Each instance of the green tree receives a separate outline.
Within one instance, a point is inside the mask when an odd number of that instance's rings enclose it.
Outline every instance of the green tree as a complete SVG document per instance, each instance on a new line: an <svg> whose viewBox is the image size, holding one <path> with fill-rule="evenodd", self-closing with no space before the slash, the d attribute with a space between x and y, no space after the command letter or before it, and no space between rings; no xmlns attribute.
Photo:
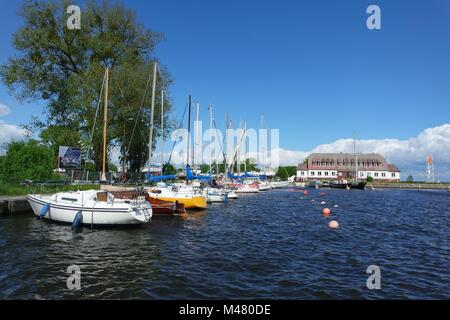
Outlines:
<svg viewBox="0 0 450 320"><path fill-rule="evenodd" d="M100 94L105 67L111 68L107 139L108 151L113 147L120 147L122 157L134 171L140 170L148 156L148 148L150 101L150 91L147 84L151 82L151 71L155 60L153 53L157 44L162 38L162 34L146 29L142 24L137 22L135 13L122 5L105 0L100 2L89 1L82 9L81 30L70 30L65 26L69 15L65 12L70 1L49 1L37 0L25 2L19 14L25 22L13 36L13 46L18 52L0 67L0 78L19 100L30 101L42 100L46 104L45 120L34 119L27 128L37 131L50 127L42 133L43 140L55 149L60 145L73 145L76 141L86 150L84 157L93 160L97 171L101 169L102 150L101 127L101 113L94 127L97 105L103 106ZM160 101L160 93L163 88L166 92L172 81L166 69L162 67L158 76L156 101ZM155 142L160 133L160 108L156 108L154 117L155 121ZM170 99L166 99L165 107L166 123L171 109ZM91 144L91 132L95 133Z"/></svg>
<svg viewBox="0 0 450 320"><path fill-rule="evenodd" d="M13 142L8 145L6 155L1 162L0 174L2 182L18 182L25 179L34 180L42 180L51 179L55 165L55 158L52 149L34 140L30 140L26 142Z"/></svg>
<svg viewBox="0 0 450 320"><path fill-rule="evenodd" d="M297 167L295 166L279 166L276 173L276 177L278 177L283 180L285 180L294 175L296 175L297 171Z"/></svg>
<svg viewBox="0 0 450 320"><path fill-rule="evenodd" d="M412 175L409 175L406 180L408 182L414 182L414 179Z"/></svg>
<svg viewBox="0 0 450 320"><path fill-rule="evenodd" d="M177 171L175 167L173 165L165 163L163 167L163 171L164 175L173 175L177 173Z"/></svg>
<svg viewBox="0 0 450 320"><path fill-rule="evenodd" d="M81 139L79 131L73 131L66 127L58 125L51 125L41 131L40 135L41 141L51 148L55 157L58 155L59 147L62 146L76 147L80 145L80 141Z"/></svg>
<svg viewBox="0 0 450 320"><path fill-rule="evenodd" d="M369 176L368 176L366 180L367 182L372 183L373 181L373 177Z"/></svg>

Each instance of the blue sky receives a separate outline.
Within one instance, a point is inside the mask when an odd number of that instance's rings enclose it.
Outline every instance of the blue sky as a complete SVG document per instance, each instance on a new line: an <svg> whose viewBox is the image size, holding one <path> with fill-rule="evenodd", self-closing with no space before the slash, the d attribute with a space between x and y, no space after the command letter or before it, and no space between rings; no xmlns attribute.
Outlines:
<svg viewBox="0 0 450 320"><path fill-rule="evenodd" d="M378 139L393 138L403 140L417 136L422 130L448 123L450 96L450 2L445 0L417 1L372 1L350 0L345 1L229 0L225 1L129 0L123 2L137 12L139 20L152 29L165 33L165 39L157 48L157 55L176 80L170 92L179 116L183 110L189 90L203 105L203 118L207 120L206 107L209 102L213 103L218 124L224 127L224 113L229 112L236 123L243 118L249 126L258 127L260 113L264 113L267 127L280 128L280 146L290 150L310 150L318 145L352 137L355 130L359 139ZM0 11L0 63L14 53L11 47L11 35L21 23L15 14L22 1L10 1ZM13 111L2 120L11 124L26 123L32 114L39 114L40 108L34 105L20 105L10 96L4 86L0 85L0 103L7 105ZM366 26L366 8L371 4L380 5L382 15L382 30L368 30Z"/></svg>

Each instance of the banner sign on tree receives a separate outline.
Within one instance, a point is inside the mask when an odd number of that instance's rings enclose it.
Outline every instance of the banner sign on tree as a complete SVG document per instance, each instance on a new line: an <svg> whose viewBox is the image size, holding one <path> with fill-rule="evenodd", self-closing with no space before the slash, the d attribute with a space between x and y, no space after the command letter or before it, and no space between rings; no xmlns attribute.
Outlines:
<svg viewBox="0 0 450 320"><path fill-rule="evenodd" d="M61 146L59 147L59 151L58 158L59 168L66 169L80 169L81 167L81 150L80 148L72 147Z"/></svg>

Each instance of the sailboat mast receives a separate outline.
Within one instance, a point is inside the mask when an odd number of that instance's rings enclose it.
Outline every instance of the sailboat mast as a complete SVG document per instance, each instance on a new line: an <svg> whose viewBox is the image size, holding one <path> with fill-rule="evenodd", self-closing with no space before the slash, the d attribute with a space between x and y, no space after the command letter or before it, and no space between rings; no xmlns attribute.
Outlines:
<svg viewBox="0 0 450 320"><path fill-rule="evenodd" d="M199 114L200 104L197 100L196 105L196 120L194 123L194 139L192 157L192 167L195 171L194 167L195 165L195 153L198 149L199 146L198 145L199 134L198 130L199 120Z"/></svg>
<svg viewBox="0 0 450 320"><path fill-rule="evenodd" d="M163 175L163 162L164 144L164 103L164 90L161 90L161 137L162 135L161 144L161 175Z"/></svg>
<svg viewBox="0 0 450 320"><path fill-rule="evenodd" d="M264 170L263 175L264 175L266 171L265 160L265 156L266 150L265 150L262 148L261 147L262 151L262 156L263 168L263 172ZM264 128L264 114L261 113L261 120L260 118L261 123L260 126L261 130L265 129ZM262 133L264 131L260 132ZM264 138L265 140L265 137Z"/></svg>
<svg viewBox="0 0 450 320"><path fill-rule="evenodd" d="M187 147L187 157L186 159L187 163L185 164L189 165L190 161L190 128L191 116L192 98L191 94L189 95L188 112L188 130ZM187 175L187 172L186 173Z"/></svg>
<svg viewBox="0 0 450 320"><path fill-rule="evenodd" d="M237 159L237 171L239 177L241 172L240 169L240 143L238 140ZM239 130L240 128L239 132L241 132L242 128L242 121L240 118L239 125Z"/></svg>
<svg viewBox="0 0 450 320"><path fill-rule="evenodd" d="M212 106L210 105L208 109L209 109L210 123L210 143L212 143L212 139L213 133L212 135L213 125L212 110ZM209 167L210 175L212 172L212 161L211 150L210 148L209 161Z"/></svg>
<svg viewBox="0 0 450 320"><path fill-rule="evenodd" d="M247 172L247 152L248 148L247 144L247 140L244 140L244 173ZM243 125L246 131L247 124L244 120Z"/></svg>
<svg viewBox="0 0 450 320"><path fill-rule="evenodd" d="M106 174L106 154L107 150L106 145L107 125L108 105L108 96L109 72L109 68L106 68L105 75L105 89L104 106L103 137L103 147L102 154L103 158L102 165L102 176L101 180L103 181L107 181Z"/></svg>
<svg viewBox="0 0 450 320"><path fill-rule="evenodd" d="M228 153L227 155L228 149L228 137L229 119L229 115L227 111L226 116L226 121L225 140L225 148L224 155L225 153L224 166L224 180L227 181L228 179Z"/></svg>
<svg viewBox="0 0 450 320"><path fill-rule="evenodd" d="M148 148L149 148L148 169L148 173L151 174L151 169L152 149L153 141L154 117L155 97L156 91L156 87L157 67L157 63L155 60L154 64L153 79L152 93L151 108L150 128L149 139L149 144Z"/></svg>
<svg viewBox="0 0 450 320"><path fill-rule="evenodd" d="M354 132L354 137L353 141L354 147L355 166L355 180L357 183L358 179L358 159L356 151L356 135Z"/></svg>

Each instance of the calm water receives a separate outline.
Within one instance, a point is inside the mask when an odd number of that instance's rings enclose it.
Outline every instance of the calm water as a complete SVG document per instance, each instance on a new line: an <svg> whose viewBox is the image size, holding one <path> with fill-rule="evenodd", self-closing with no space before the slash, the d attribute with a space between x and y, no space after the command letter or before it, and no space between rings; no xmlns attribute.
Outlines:
<svg viewBox="0 0 450 320"><path fill-rule="evenodd" d="M309 196L287 190L281 190L245 196L231 203L213 205L208 211L192 214L189 219L169 218L154 219L150 225L130 229L96 230L84 229L75 233L67 226L38 220L30 215L0 217L0 298L41 299L69 298L196 299L236 298L307 299L450 298L450 193L440 192L389 190L364 191L326 190L310 190ZM73 263L81 267L81 291L69 291L66 287L66 268ZM373 263L381 268L381 290L371 291L366 288L366 268ZM332 231L327 226L330 219L322 217L320 201L326 201L342 228Z"/></svg>

